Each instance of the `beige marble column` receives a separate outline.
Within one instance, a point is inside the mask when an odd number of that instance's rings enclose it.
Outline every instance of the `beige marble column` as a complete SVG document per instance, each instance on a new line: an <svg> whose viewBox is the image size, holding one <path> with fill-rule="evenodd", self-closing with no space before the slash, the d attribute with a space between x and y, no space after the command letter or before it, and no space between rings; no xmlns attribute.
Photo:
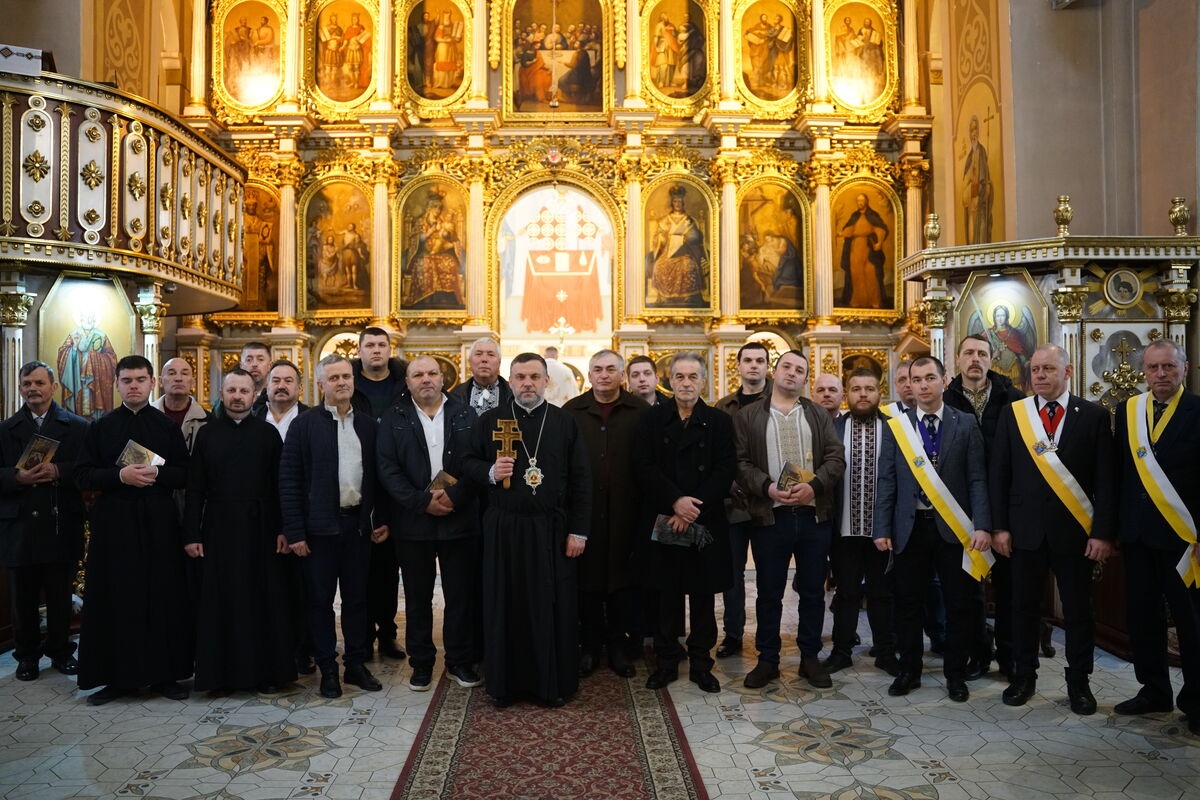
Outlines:
<svg viewBox="0 0 1200 800"><path fill-rule="evenodd" d="M731 159L720 162L721 186L719 216L720 235L719 242L719 302L720 324L725 325L737 325L737 312L739 305L739 267L737 225L737 175L736 162Z"/></svg>
<svg viewBox="0 0 1200 800"><path fill-rule="evenodd" d="M625 93L624 106L634 108L643 108L647 105L641 96L642 62L644 55L641 48L641 19L638 0L627 0L626 21L626 64L624 72L625 80Z"/></svg>
<svg viewBox="0 0 1200 800"><path fill-rule="evenodd" d="M280 267L278 274L278 311L281 328L295 328L297 309L297 271L305 268L298 254L296 220L296 184L287 180L280 185L279 263Z"/></svg>
<svg viewBox="0 0 1200 800"><path fill-rule="evenodd" d="M376 97L371 106L373 110L390 109L394 76L393 38L395 25L392 10L392 0L379 0L379 20L383 21L375 27L378 40L378 60L375 65L376 87Z"/></svg>
<svg viewBox="0 0 1200 800"><path fill-rule="evenodd" d="M192 4L191 38L189 56L189 99L184 111L184 116L206 116L210 113L207 106L208 68L207 35L209 30L207 11L209 3L196 0Z"/></svg>
<svg viewBox="0 0 1200 800"><path fill-rule="evenodd" d="M25 291L24 277L18 272L3 272L0 281L0 396L0 408L4 418L11 416L22 404L18 389L20 367L25 363L23 333L36 295Z"/></svg>
<svg viewBox="0 0 1200 800"><path fill-rule="evenodd" d="M485 226L485 183L491 163L485 156L477 156L467 173L469 201L468 207L467 258L466 273L468 326L477 331L490 330L491 322L487 314L487 248Z"/></svg>
<svg viewBox="0 0 1200 800"><path fill-rule="evenodd" d="M720 101L727 103L736 100L736 91L734 69L733 48L738 44L733 29L733 0L720 0L719 41L718 49L719 55L720 85L719 83Z"/></svg>
<svg viewBox="0 0 1200 800"><path fill-rule="evenodd" d="M294 111L299 109L299 94L301 61L300 56L302 41L300 20L302 12L301 0L287 0L287 18L285 22L286 38L284 65L284 95L280 110Z"/></svg>
<svg viewBox="0 0 1200 800"><path fill-rule="evenodd" d="M829 108L829 80L826 63L826 54L827 46L825 32L824 9L824 0L812 0L811 7L811 27L813 62L814 109L823 110Z"/></svg>
<svg viewBox="0 0 1200 800"><path fill-rule="evenodd" d="M625 320L634 321L640 317L644 309L645 293L644 248L642 221L642 172L627 173L626 194L625 246L624 260L625 266L625 283L624 314Z"/></svg>
<svg viewBox="0 0 1200 800"><path fill-rule="evenodd" d="M157 280L139 284L136 310L140 319L143 338L143 355L154 367L156 371L161 367L160 358L161 340L163 321L166 315L167 304L163 300L163 284Z"/></svg>
<svg viewBox="0 0 1200 800"><path fill-rule="evenodd" d="M476 4L477 11L473 14L472 21L471 77L472 85L467 107L474 109L484 109L489 107L489 83L490 75L487 55L488 35L488 13L499 13L501 8L494 4L489 12L483 13L488 7L487 3L480 2Z"/></svg>
<svg viewBox="0 0 1200 800"><path fill-rule="evenodd" d="M374 172L372 219L372 267L370 292L373 324L383 326L388 325L388 318L391 313L391 235L389 206L389 161L376 162Z"/></svg>
<svg viewBox="0 0 1200 800"><path fill-rule="evenodd" d="M814 232L814 267L815 311L820 322L831 318L834 303L833 294L833 246L830 178L822 172L818 177L813 206Z"/></svg>

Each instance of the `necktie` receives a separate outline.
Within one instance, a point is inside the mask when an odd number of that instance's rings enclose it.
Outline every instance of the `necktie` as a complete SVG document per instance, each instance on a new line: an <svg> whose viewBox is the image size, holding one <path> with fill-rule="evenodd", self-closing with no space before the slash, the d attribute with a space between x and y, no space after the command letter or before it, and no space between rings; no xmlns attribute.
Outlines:
<svg viewBox="0 0 1200 800"><path fill-rule="evenodd" d="M1153 411L1153 419L1156 424L1159 421L1168 404L1165 402L1160 402L1155 400L1153 403L1154 410Z"/></svg>
<svg viewBox="0 0 1200 800"><path fill-rule="evenodd" d="M43 424L44 420L44 416L35 416L34 420L35 420L36 427L40 430Z"/></svg>
<svg viewBox="0 0 1200 800"><path fill-rule="evenodd" d="M1043 415L1044 430L1049 436L1053 437L1058 426L1058 413L1060 409L1060 405L1055 401L1050 401L1043 407L1044 417Z"/></svg>
<svg viewBox="0 0 1200 800"><path fill-rule="evenodd" d="M927 447L927 454L934 467L936 468L938 461L937 443L935 438L937 433L938 419L937 414L925 414L923 418L923 423L928 433L929 441ZM925 492L922 489L919 494L920 503L926 508L931 505Z"/></svg>

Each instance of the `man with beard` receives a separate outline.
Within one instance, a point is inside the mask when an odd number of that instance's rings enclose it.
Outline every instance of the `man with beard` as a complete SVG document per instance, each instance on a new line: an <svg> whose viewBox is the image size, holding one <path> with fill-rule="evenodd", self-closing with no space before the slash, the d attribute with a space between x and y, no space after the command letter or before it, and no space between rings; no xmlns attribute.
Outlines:
<svg viewBox="0 0 1200 800"><path fill-rule="evenodd" d="M287 587L287 539L280 533L278 470L282 442L269 424L249 414L255 398L253 377L239 367L224 376L221 391L223 415L199 432L189 467L184 518L184 550L190 558L199 560L201 570L194 689L214 691L247 690L272 691L297 679Z"/></svg>
<svg viewBox="0 0 1200 800"><path fill-rule="evenodd" d="M186 445L178 426L148 402L153 385L153 366L143 356L129 355L116 364L117 389L123 404L89 427L76 472L76 486L102 492L93 509L87 568L87 601L84 608L80 644L79 689L103 688L87 698L90 705L102 705L148 685L169 699L185 699L190 692L177 682L192 674L195 639L188 605L182 544L173 491L185 487L188 458Z"/></svg>
<svg viewBox="0 0 1200 800"><path fill-rule="evenodd" d="M498 706L509 705L516 696L530 696L547 705L560 707L577 689L579 664L576 559L584 552L590 527L592 488L585 446L573 417L543 399L548 381L544 359L533 352L516 355L509 370L514 397L508 404L485 412L475 425L466 468L469 479L488 488L483 523L483 597L484 627L490 634L485 641L486 690ZM520 431L521 438L514 440L507 431ZM516 450L516 457L500 454L509 449Z"/></svg>
<svg viewBox="0 0 1200 800"><path fill-rule="evenodd" d="M193 448L198 430L211 419L211 415L192 395L195 389L195 377L191 365L183 358L172 358L163 364L159 381L159 385L163 393L152 405L165 414L180 428L189 451Z"/></svg>
<svg viewBox="0 0 1200 800"><path fill-rule="evenodd" d="M590 358L588 376L592 390L568 401L563 408L574 417L588 454L593 486L592 520L587 548L578 561L581 646L580 677L591 674L600 662L602 647L606 649L609 668L622 677L632 677L636 672L627 659L625 632L634 620L630 576L630 559L636 523L636 506L631 500L638 493L631 468L637 421L648 405L622 388L624 364L620 354L608 349L599 351Z"/></svg>
<svg viewBox="0 0 1200 800"><path fill-rule="evenodd" d="M888 556L876 548L872 537L878 461L887 417L879 412L879 380L869 368L859 368L848 376L846 393L849 400L849 413L834 421L835 430L846 451L846 471L837 485L834 498L835 529L831 557L833 575L837 589L831 605L833 613L832 651L824 666L827 672L834 673L851 665L865 580L869 621L878 668L894 676L898 674L891 588L887 576Z"/></svg>
<svg viewBox="0 0 1200 800"><path fill-rule="evenodd" d="M489 410L510 407L513 394L506 380L499 375L500 359L500 348L496 341L486 337L475 340L470 347L468 357L472 377L456 386L452 393L465 402L480 416Z"/></svg>
<svg viewBox="0 0 1200 800"><path fill-rule="evenodd" d="M466 480L464 465L477 415L462 400L444 394L441 368L433 357L422 355L408 363L406 382L411 398L398 403L385 413L379 429L378 454L381 484L391 497L393 538L405 592L406 644L413 671L408 686L416 692L430 689L436 650L433 638L433 593L439 565L445 604L442 633L446 671L460 686L473 687L482 683L474 667L481 655L476 652L479 567L478 489Z"/></svg>
<svg viewBox="0 0 1200 800"><path fill-rule="evenodd" d="M271 358L271 352L268 346L260 342L254 341L242 346L238 367L250 374L254 382L254 389L256 398L251 411L257 412L258 407L266 404L268 400L265 386ZM219 396L212 409L213 416L219 414L222 404Z"/></svg>
<svg viewBox="0 0 1200 800"><path fill-rule="evenodd" d="M63 409L52 399L59 387L52 366L33 360L19 369L19 390L24 406L0 425L0 564L9 570L17 680L28 681L38 678L40 656L47 655L55 669L68 676L79 671L69 633L71 614L72 577L83 552L84 504L74 484L74 470L89 422ZM35 465L21 459L37 435L58 442L53 454ZM39 604L44 590L46 607L46 641L41 638Z"/></svg>
<svg viewBox="0 0 1200 800"><path fill-rule="evenodd" d="M658 381L654 361L645 355L639 355L631 359L626 367L628 380L629 391L651 406L655 406L668 397L657 389Z"/></svg>

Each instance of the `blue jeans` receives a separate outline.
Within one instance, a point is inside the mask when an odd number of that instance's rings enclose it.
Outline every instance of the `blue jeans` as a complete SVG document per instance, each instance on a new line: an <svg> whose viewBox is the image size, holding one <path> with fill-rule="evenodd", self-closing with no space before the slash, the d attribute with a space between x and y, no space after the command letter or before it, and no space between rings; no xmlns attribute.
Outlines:
<svg viewBox="0 0 1200 800"><path fill-rule="evenodd" d="M824 586L831 543L831 522L816 522L814 508L802 507L796 510L775 509L775 525L752 528L751 545L757 573L757 596L756 606L757 624L756 643L760 661L778 664L780 656L780 622L790 560L795 555L797 570L795 587L799 595L798 610L797 643L803 656L816 656L822 649L821 633L824 616Z"/></svg>
<svg viewBox="0 0 1200 800"><path fill-rule="evenodd" d="M730 589L723 593L724 608L723 621L723 632L726 637L739 639L743 637L746 620L745 597L745 579L744 575L751 532L755 529L750 521L730 524L729 529L729 537L732 554L733 572L733 583Z"/></svg>

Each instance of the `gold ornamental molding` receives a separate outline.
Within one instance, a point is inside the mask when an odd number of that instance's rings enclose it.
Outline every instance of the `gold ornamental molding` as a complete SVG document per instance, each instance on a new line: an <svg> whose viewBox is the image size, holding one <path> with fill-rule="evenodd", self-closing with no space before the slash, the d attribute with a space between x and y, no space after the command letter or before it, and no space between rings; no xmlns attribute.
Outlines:
<svg viewBox="0 0 1200 800"><path fill-rule="evenodd" d="M372 161L360 151L338 148L331 148L319 152L311 162L299 184L306 187L333 174L349 175L367 184L373 183L373 172Z"/></svg>
<svg viewBox="0 0 1200 800"><path fill-rule="evenodd" d="M901 177L902 170L900 165L892 161L869 144L864 143L858 146L835 152L822 158L815 158L802 164L799 172L805 179L810 193L815 192L817 185L826 185L835 186L848 180L861 177L871 177L899 189L903 184Z"/></svg>
<svg viewBox="0 0 1200 800"><path fill-rule="evenodd" d="M1197 302L1197 291L1193 289L1165 289L1157 293L1156 298L1163 310L1167 324L1187 324L1191 319L1191 306Z"/></svg>
<svg viewBox="0 0 1200 800"><path fill-rule="evenodd" d="M31 310L36 294L21 292L1 292L0 297L0 325L8 327L24 327L27 323L29 311Z"/></svg>
<svg viewBox="0 0 1200 800"><path fill-rule="evenodd" d="M650 180L668 174L685 174L690 175L706 183L710 183L712 179L712 161L703 157L699 151L677 142L658 147L652 155L644 156L642 160L646 165L643 180Z"/></svg>
<svg viewBox="0 0 1200 800"><path fill-rule="evenodd" d="M759 148L749 152L747 156L734 160L735 174L735 181L741 183L760 177L775 176L793 179L800 173L801 165L791 156L776 148Z"/></svg>
<svg viewBox="0 0 1200 800"><path fill-rule="evenodd" d="M594 145L571 138L540 137L512 143L505 157L492 159L485 189L485 197L490 201L514 183L532 175L544 174L553 178L573 173L585 177L592 184L603 188L606 199L619 208L624 209L624 195L618 156L604 151Z"/></svg>
<svg viewBox="0 0 1200 800"><path fill-rule="evenodd" d="M1082 320L1083 312L1089 293L1088 289L1083 287L1066 287L1052 290L1050 298L1055 307L1059 323L1068 324L1078 323Z"/></svg>

